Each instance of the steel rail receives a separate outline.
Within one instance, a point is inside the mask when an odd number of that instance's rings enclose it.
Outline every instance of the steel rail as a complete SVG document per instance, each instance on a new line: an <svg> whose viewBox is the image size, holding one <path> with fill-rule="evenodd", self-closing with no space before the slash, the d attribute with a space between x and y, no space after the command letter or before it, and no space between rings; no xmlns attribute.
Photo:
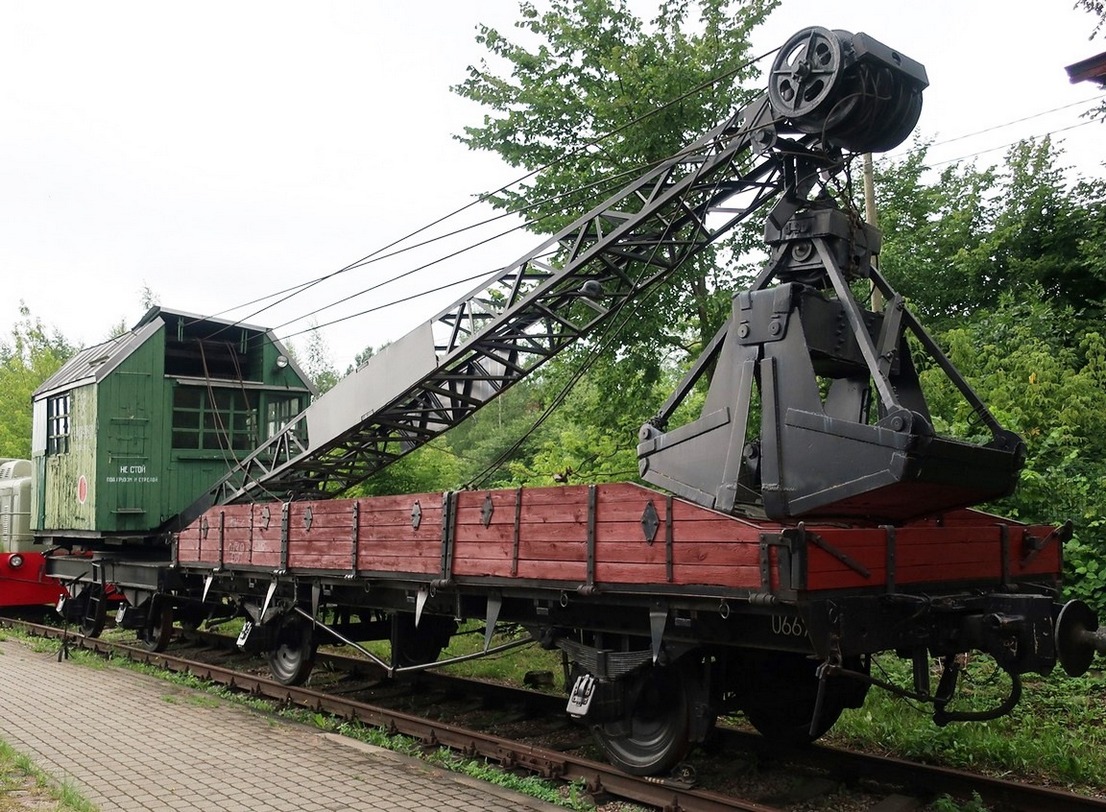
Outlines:
<svg viewBox="0 0 1106 812"><path fill-rule="evenodd" d="M772 812L774 808L708 791L690 789L674 781L629 776L603 764L461 728L303 688L294 688L233 670L98 639L87 638L53 627L0 617L0 625L20 626L33 634L57 638L67 636L72 643L100 654L121 652L130 659L185 673L258 695L377 726L417 738L428 746L450 746L466 754L486 756L508 769L523 767L545 777L583 781L589 792L602 792L653 805L667 811L687 810ZM807 767L871 779L932 794L945 793L958 797L978 793L984 802L1023 812L1106 812L1106 799L943 767L820 745L796 750L775 748L759 735L720 725L716 732L724 744L737 749ZM563 709L563 698L546 693L427 672L421 678L471 684L474 692L492 690L555 712ZM316 659L349 670L360 669L385 675L385 671L368 659L320 651ZM201 639L233 647L233 638L206 632L191 633Z"/></svg>
<svg viewBox="0 0 1106 812"><path fill-rule="evenodd" d="M721 744L770 758L783 759L801 766L872 778L897 786L915 788L927 794L944 793L955 796L969 796L976 791L987 804L998 804L1024 812L1054 812L1059 809L1072 812L1103 812L1106 808L1106 798L1089 797L1062 790L1007 780L953 768L917 763L889 756L876 755L822 745L814 745L808 748L782 750L773 746L760 735L722 725L715 729ZM472 693L490 690L556 713L564 708L564 697L522 688L439 674L424 674L422 678L470 684ZM316 662L326 662L342 670L378 671L383 676L385 672L369 660L331 652L318 652ZM216 633L200 632L201 639L228 645L234 644L232 639Z"/></svg>
<svg viewBox="0 0 1106 812"><path fill-rule="evenodd" d="M1054 812L1059 809L1072 812L1103 812L1106 808L1106 799L1080 795L1066 791L998 778L953 768L919 763L897 758L820 745L785 751L773 746L760 735L721 725L716 730L720 744L771 758L781 758L798 765L837 773L876 778L889 784L915 789L926 794L943 793L955 796L969 796L976 791L987 804L997 804L1023 812ZM537 703L552 712L563 709L564 697L517 687L494 684L434 673L431 678L473 684L472 691L491 690L531 704ZM336 653L320 652L316 658L344 670L367 669L371 664L366 660Z"/></svg>
<svg viewBox="0 0 1106 812"><path fill-rule="evenodd" d="M496 762L505 769L526 769L548 779L582 782L589 793L604 793L675 812L783 812L777 808L708 791L687 788L669 780L627 775L609 765L526 744L354 700L344 699L306 688L283 685L275 681L225 668L96 638L87 638L64 629L0 617L0 625L21 628L32 634L64 641L66 645L79 647L101 655L124 656L130 660L211 681L239 691L373 726L417 739L426 747L450 746L468 757L481 756Z"/></svg>

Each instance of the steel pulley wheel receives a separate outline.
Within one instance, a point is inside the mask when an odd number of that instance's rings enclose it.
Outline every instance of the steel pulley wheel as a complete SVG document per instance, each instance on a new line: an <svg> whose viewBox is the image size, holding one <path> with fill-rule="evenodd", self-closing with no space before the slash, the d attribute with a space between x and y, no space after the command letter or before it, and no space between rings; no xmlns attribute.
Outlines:
<svg viewBox="0 0 1106 812"><path fill-rule="evenodd" d="M636 775L652 775L667 772L683 758L690 748L689 731L689 701L680 669L676 667L652 667L633 678L630 686L629 713L625 719L593 727L593 732L611 763L628 773Z"/></svg>
<svg viewBox="0 0 1106 812"><path fill-rule="evenodd" d="M775 111L797 125L796 120L813 116L824 119L825 113L821 108L833 96L842 76L844 57L842 44L836 33L821 27L809 27L796 33L781 48L772 66L768 87L769 99Z"/></svg>
<svg viewBox="0 0 1106 812"><path fill-rule="evenodd" d="M272 678L283 685L301 685L306 681L314 665L316 646L311 622L296 614L289 614L279 622L268 660Z"/></svg>

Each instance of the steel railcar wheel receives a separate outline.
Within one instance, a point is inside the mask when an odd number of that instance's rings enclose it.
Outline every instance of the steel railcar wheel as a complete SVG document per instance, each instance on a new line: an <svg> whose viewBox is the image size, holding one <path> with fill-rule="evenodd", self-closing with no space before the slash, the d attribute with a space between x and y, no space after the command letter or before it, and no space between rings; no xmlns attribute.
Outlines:
<svg viewBox="0 0 1106 812"><path fill-rule="evenodd" d="M392 641L393 663L401 668L431 663L437 660L442 650L449 644L451 636L457 631L457 625L452 618L433 616L424 616L416 627L413 613L397 613L393 618Z"/></svg>
<svg viewBox="0 0 1106 812"><path fill-rule="evenodd" d="M287 616L279 622L272 649L269 654L269 666L273 679L285 685L301 685L306 681L313 667L316 649L312 626L306 619L294 614Z"/></svg>
<svg viewBox="0 0 1106 812"><path fill-rule="evenodd" d="M636 775L650 775L667 772L681 760L690 748L688 698L680 669L673 667L659 668L653 667L633 679L629 703L630 711L626 718L617 722L594 726L593 731L611 763L628 773Z"/></svg>
<svg viewBox="0 0 1106 812"><path fill-rule="evenodd" d="M144 648L153 652L161 652L165 650L171 640L173 632L174 614L172 603L155 597L151 599L148 617L143 627L138 630L137 636L139 641Z"/></svg>
<svg viewBox="0 0 1106 812"><path fill-rule="evenodd" d="M78 610L80 614L80 630L85 637L96 638L100 636L106 624L107 612L106 599L102 587L98 584L90 584L81 594L78 599Z"/></svg>
<svg viewBox="0 0 1106 812"><path fill-rule="evenodd" d="M768 740L787 746L799 746L811 743L829 731L846 708L862 706L868 685L844 679L830 679L827 683L820 712L812 727L818 692L817 661L802 654L779 653L762 658L758 664L759 676L756 686L743 698L742 709L750 723ZM860 664L851 664L860 669Z"/></svg>

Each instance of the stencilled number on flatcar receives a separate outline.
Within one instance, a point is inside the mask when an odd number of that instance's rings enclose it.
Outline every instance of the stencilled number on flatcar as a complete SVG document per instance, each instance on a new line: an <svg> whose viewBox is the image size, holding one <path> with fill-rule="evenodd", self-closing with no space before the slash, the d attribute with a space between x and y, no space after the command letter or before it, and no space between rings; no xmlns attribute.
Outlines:
<svg viewBox="0 0 1106 812"><path fill-rule="evenodd" d="M784 614L773 614L771 617L771 627L774 634L785 636L805 637L807 632L801 619L795 616Z"/></svg>

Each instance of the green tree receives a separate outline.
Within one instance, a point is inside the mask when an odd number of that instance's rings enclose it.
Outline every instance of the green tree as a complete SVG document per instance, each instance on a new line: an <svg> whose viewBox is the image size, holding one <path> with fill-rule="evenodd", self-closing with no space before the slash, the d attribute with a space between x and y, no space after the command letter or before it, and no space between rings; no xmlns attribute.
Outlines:
<svg viewBox="0 0 1106 812"><path fill-rule="evenodd" d="M32 317L28 308L21 302L19 310L20 318L11 329L9 340L0 340L0 457L29 458L31 449L32 407L32 393L67 360L73 355L75 349L58 330L47 328L40 319Z"/></svg>
<svg viewBox="0 0 1106 812"><path fill-rule="evenodd" d="M899 163L884 163L877 179L885 241L880 265L931 329L946 352L1004 426L1022 435L1029 456L1017 492L990 508L1026 521L1050 523L1072 519L1076 534L1065 550L1068 589L1106 611L1106 566L1099 566L1106 540L1106 439L1101 430L1101 417L1106 411L1106 347L1101 328L1106 286L1104 185L1101 179L1065 180L1061 153L1047 140L1022 142L1009 151L1005 165L992 170L956 165L935 174L926 168L924 144ZM939 432L983 441L987 434L974 413L937 369L921 372L936 425Z"/></svg>
<svg viewBox="0 0 1106 812"><path fill-rule="evenodd" d="M996 183L995 171L955 165L947 167L930 182L932 173L927 164L928 144L920 143L900 162L880 161L876 175L877 203L884 242L880 260L880 269L906 298L921 319L932 326L956 321L979 306L985 298L985 263L979 259L987 253L984 246L993 216L990 194Z"/></svg>
<svg viewBox="0 0 1106 812"><path fill-rule="evenodd" d="M756 76L759 68L750 60L749 34L777 4L777 0L689 0L664 2L648 25L629 10L627 0L554 0L543 14L530 2L521 3L517 43L492 27L481 26L477 38L497 64L470 66L467 79L453 90L488 109L482 125L466 127L458 139L471 148L496 152L510 165L528 170L528 181L490 197L498 208L526 211L536 231L552 232L569 223L649 166L673 155L688 142L727 117L752 94L737 89L740 82ZM633 365L657 367L673 348L684 351L709 339L729 313L729 294L735 274L749 268L718 268L715 252L706 252L625 324L621 344Z"/></svg>
<svg viewBox="0 0 1106 812"><path fill-rule="evenodd" d="M902 162L882 161L876 176L884 245L880 260L882 269L928 325L938 330L954 326L981 308L994 309L1004 294L1014 290L1018 299L1043 295L1059 305L1071 306L1073 315L1092 325L1102 318L1106 296L1106 268L1101 249L1106 213L1106 187L1101 180L1082 179L1069 184L1062 167L1062 153L1048 139L1023 141L1010 149L1002 168L980 170L973 166L951 165L935 176L926 163L926 144L920 144Z"/></svg>
<svg viewBox="0 0 1106 812"><path fill-rule="evenodd" d="M1028 457L1017 491L993 507L999 512L1030 522L1052 523L1073 520L1075 537L1065 549L1069 589L1106 612L1106 565L1100 569L1101 550L1106 543L1106 438L1101 429L1102 414L1106 414L1106 341L1099 331L1081 331L1070 307L1054 304L1042 296L1019 299L1012 291L1002 296L996 309L977 312L970 321L940 336L949 356L1004 426L1019 433L1027 443ZM939 431L957 436L985 435L970 408L935 369L922 373Z"/></svg>
<svg viewBox="0 0 1106 812"><path fill-rule="evenodd" d="M1097 37L1106 23L1106 2L1102 0L1077 0L1075 8L1080 8L1098 17L1089 39ZM1097 119L1102 122L1106 122L1106 100L1096 108L1083 115Z"/></svg>
<svg viewBox="0 0 1106 812"><path fill-rule="evenodd" d="M333 362L327 341L317 326L313 326L308 331L301 347L291 342L286 343L287 348L307 376L317 388L320 394L327 392L342 378Z"/></svg>

